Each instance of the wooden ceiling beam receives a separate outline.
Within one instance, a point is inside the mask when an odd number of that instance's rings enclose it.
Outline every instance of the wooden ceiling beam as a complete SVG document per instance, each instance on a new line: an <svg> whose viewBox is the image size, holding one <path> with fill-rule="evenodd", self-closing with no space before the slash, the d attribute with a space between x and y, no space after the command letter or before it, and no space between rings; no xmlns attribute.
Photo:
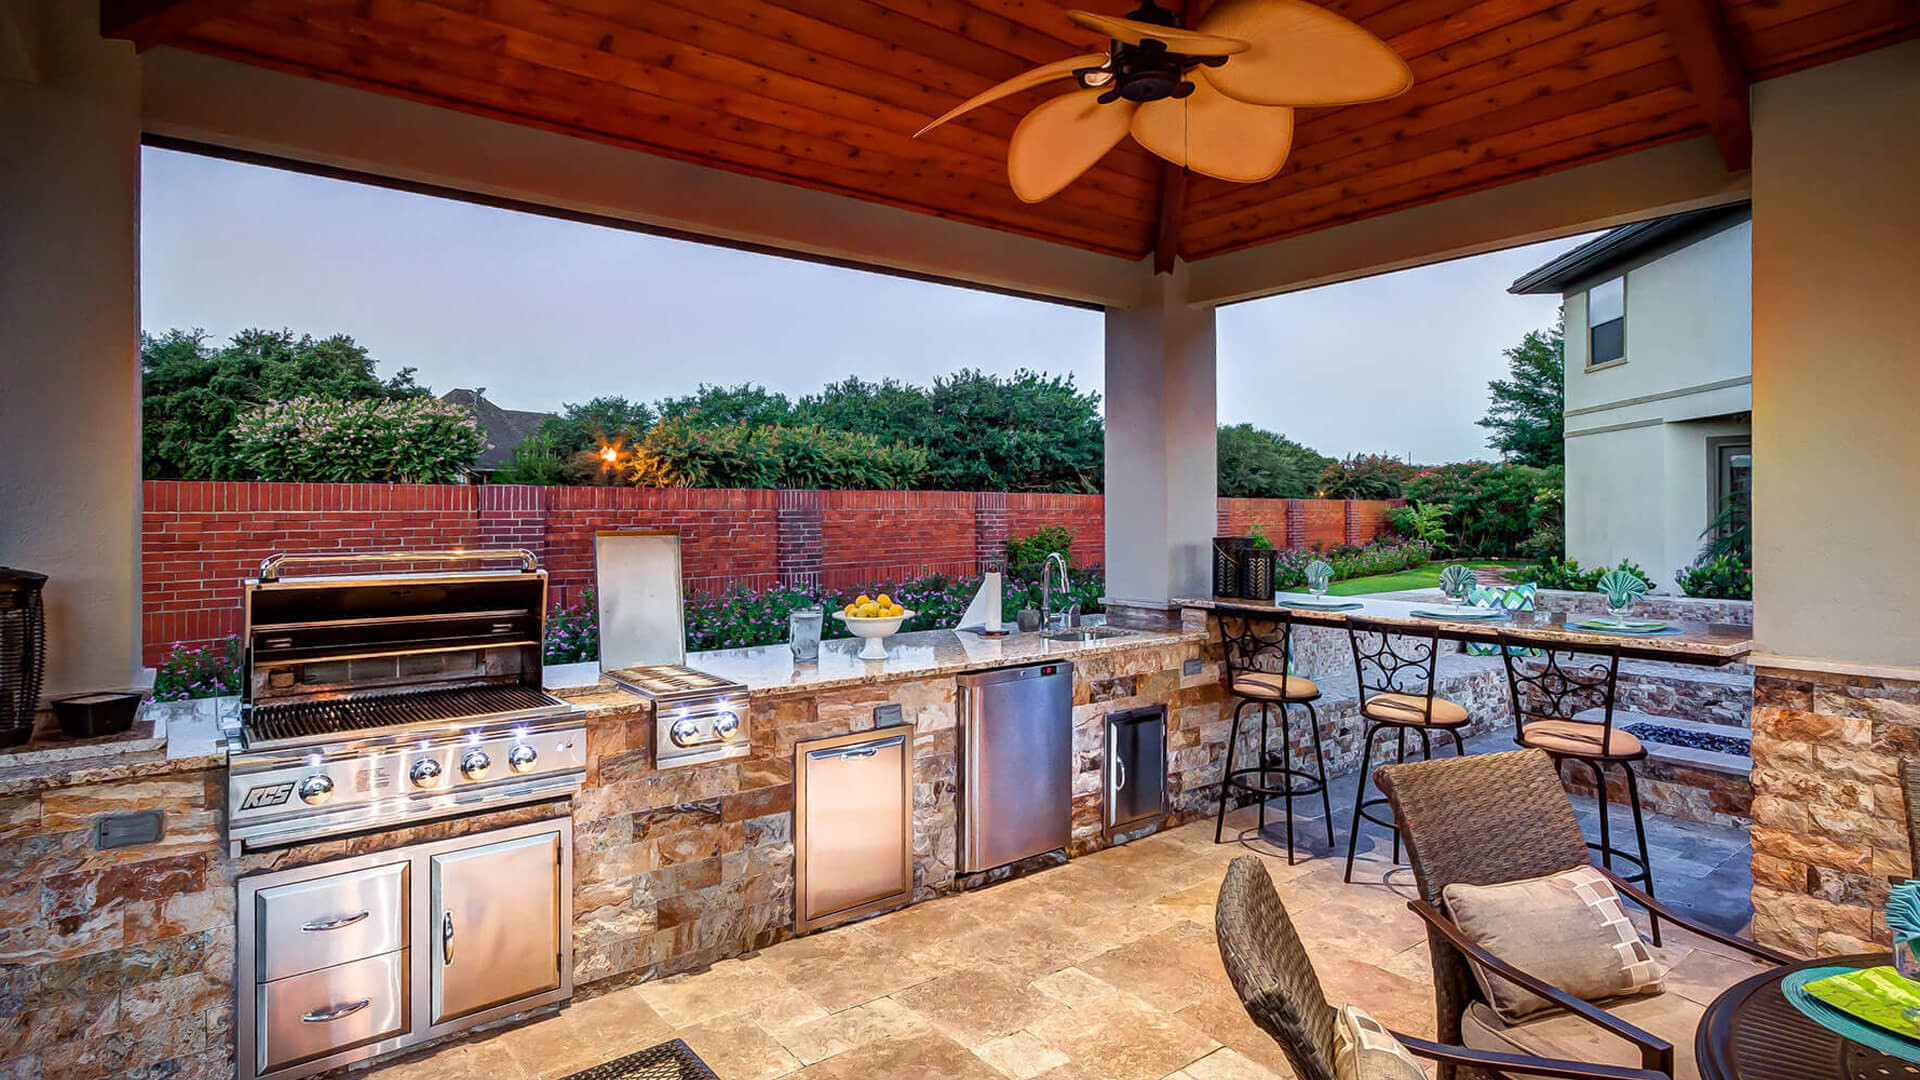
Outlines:
<svg viewBox="0 0 1920 1080"><path fill-rule="evenodd" d="M1163 164L1158 220L1154 250L1154 274L1170 274L1174 267L1183 220L1188 174L1184 168L1168 162Z"/></svg>
<svg viewBox="0 0 1920 1080"><path fill-rule="evenodd" d="M1666 27L1668 35L1712 135L1729 171L1745 171L1751 167L1752 145L1749 105L1749 75L1737 42L1717 0L1654 0L1654 6Z"/></svg>
<svg viewBox="0 0 1920 1080"><path fill-rule="evenodd" d="M137 52L181 38L203 23L226 14L239 7L243 0L100 0L100 33L105 38L132 40Z"/></svg>

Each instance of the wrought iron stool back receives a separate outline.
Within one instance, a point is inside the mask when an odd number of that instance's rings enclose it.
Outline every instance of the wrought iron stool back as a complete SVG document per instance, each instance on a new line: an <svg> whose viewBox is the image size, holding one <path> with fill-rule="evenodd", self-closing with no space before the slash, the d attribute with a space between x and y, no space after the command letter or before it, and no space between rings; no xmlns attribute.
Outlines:
<svg viewBox="0 0 1920 1080"><path fill-rule="evenodd" d="M1435 723L1439 625L1415 630L1396 624L1350 617L1347 627L1355 668L1363 726L1363 750L1343 879L1351 883L1362 822L1369 822L1390 831L1394 865L1401 861L1401 834L1386 797L1367 798L1375 739L1382 732L1390 733L1397 746L1399 761L1408 760L1409 733L1417 735L1424 758L1431 759L1433 729L1438 728L1452 734L1456 757L1465 753L1457 727L1465 722L1464 710L1459 710L1458 719Z"/></svg>
<svg viewBox="0 0 1920 1080"><path fill-rule="evenodd" d="M1230 684L1243 675L1257 671L1280 675L1283 697L1287 680L1292 679L1292 646L1294 623L1291 615L1283 611L1272 614L1242 615L1223 611L1217 615ZM1259 662L1266 657L1277 657L1278 670L1260 667Z"/></svg>
<svg viewBox="0 0 1920 1080"><path fill-rule="evenodd" d="M1292 674L1294 620L1288 611L1216 609L1230 692L1236 699L1223 767L1216 824L1216 843L1222 842L1225 818L1237 791L1251 795L1258 801L1258 831L1264 834L1269 799L1279 798L1285 801L1287 853L1290 865L1295 859L1293 799L1297 796L1321 795L1331 849L1331 809L1320 730L1313 703L1321 694L1312 680ZM1290 709L1297 706L1306 709L1314 761L1312 771L1296 766L1291 736ZM1252 766L1235 766L1244 713L1250 705L1259 707L1259 732ZM1274 706L1278 706L1281 747L1277 755L1268 751L1269 716Z"/></svg>
<svg viewBox="0 0 1920 1080"><path fill-rule="evenodd" d="M1432 721L1439 650L1438 625L1424 631L1413 631L1397 625L1362 619L1348 619L1347 624L1362 704L1377 694L1403 694L1424 699L1420 722L1425 723Z"/></svg>

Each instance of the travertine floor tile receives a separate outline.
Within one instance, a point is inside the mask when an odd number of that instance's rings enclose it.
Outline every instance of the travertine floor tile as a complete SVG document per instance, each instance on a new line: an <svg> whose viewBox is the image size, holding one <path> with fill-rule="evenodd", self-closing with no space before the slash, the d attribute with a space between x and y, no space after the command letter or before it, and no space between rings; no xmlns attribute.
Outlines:
<svg viewBox="0 0 1920 1080"><path fill-rule="evenodd" d="M1108 1080L1157 1080L1212 1052L1219 1044L1212 1038L1177 1019L1122 995L1098 1004L1054 1014L1034 1027L1034 1033L1067 1055L1077 1065Z"/></svg>
<svg viewBox="0 0 1920 1080"><path fill-rule="evenodd" d="M915 1035L880 1039L808 1067L797 1075L805 1080L1004 1080L1003 1075L976 1055L941 1035L929 1032Z"/></svg>
<svg viewBox="0 0 1920 1080"><path fill-rule="evenodd" d="M1052 1075L1053 1071L1069 1064L1070 1058L1030 1032L1021 1030L994 1040L976 1048L975 1053L1012 1080L1030 1080L1043 1074Z"/></svg>
<svg viewBox="0 0 1920 1080"><path fill-rule="evenodd" d="M1170 1013L1203 999L1224 974L1212 929L1197 923L1184 921L1168 929L1080 962L1079 968L1117 988L1122 987L1151 1006Z"/></svg>
<svg viewBox="0 0 1920 1080"><path fill-rule="evenodd" d="M882 998L794 1026L770 1030L775 1038L802 1063L809 1065L882 1038L922 1033L929 1030L928 1022L914 1011L890 998Z"/></svg>
<svg viewBox="0 0 1920 1080"><path fill-rule="evenodd" d="M723 1017L711 1022L682 1029L676 1033L716 1073L727 1080L773 1080L798 1069L801 1063L770 1035L753 1022L737 1017Z"/></svg>
<svg viewBox="0 0 1920 1080"><path fill-rule="evenodd" d="M777 976L833 1013L915 985L939 974L941 968L903 952L894 944L880 939L856 925L790 941L764 951L755 962L756 966Z"/></svg>
<svg viewBox="0 0 1920 1080"><path fill-rule="evenodd" d="M1187 1066L1183 1071L1190 1080L1280 1080L1285 1074L1278 1073L1228 1047L1222 1048Z"/></svg>
<svg viewBox="0 0 1920 1080"><path fill-rule="evenodd" d="M976 1050L983 1044L1029 1026L1064 1007L1061 1003L996 970L986 968L948 974L898 993L893 999L924 1017L937 1028L962 1045Z"/></svg>
<svg viewBox="0 0 1920 1080"><path fill-rule="evenodd" d="M514 1057L524 1074L532 1080L546 1080L562 1077L649 1047L673 1037L674 1028L652 1010L633 987L574 1003L557 1016L513 1029L511 1039L494 1040Z"/></svg>
<svg viewBox="0 0 1920 1080"><path fill-rule="evenodd" d="M776 976L772 976L753 960L735 959L720 962L703 971L653 980L632 989L661 1019L676 1027L698 1024L750 1008L791 988Z"/></svg>

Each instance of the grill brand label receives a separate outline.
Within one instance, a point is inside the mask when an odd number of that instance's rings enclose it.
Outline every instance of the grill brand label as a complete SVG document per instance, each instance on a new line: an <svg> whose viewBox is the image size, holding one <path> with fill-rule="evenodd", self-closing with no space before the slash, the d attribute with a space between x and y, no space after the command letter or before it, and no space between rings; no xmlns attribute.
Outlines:
<svg viewBox="0 0 1920 1080"><path fill-rule="evenodd" d="M246 793L239 809L246 810L280 805L286 803L294 788L294 782L288 782L252 787Z"/></svg>
<svg viewBox="0 0 1920 1080"><path fill-rule="evenodd" d="M354 791L363 794L388 789L394 785L395 771L377 766L360 769L354 775Z"/></svg>

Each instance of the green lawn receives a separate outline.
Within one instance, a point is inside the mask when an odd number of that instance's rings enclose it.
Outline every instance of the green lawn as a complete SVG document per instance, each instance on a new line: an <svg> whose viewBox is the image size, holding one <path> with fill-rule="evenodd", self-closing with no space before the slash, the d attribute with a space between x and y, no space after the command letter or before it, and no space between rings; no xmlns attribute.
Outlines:
<svg viewBox="0 0 1920 1080"><path fill-rule="evenodd" d="M1395 573L1353 578L1335 582L1328 588L1331 595L1345 596L1438 587L1440 571L1454 562L1450 560L1436 560L1420 567ZM1525 561L1495 560L1472 560L1465 564L1476 569L1499 567L1515 569L1532 564ZM1282 591L1305 593L1306 589L1302 587Z"/></svg>

